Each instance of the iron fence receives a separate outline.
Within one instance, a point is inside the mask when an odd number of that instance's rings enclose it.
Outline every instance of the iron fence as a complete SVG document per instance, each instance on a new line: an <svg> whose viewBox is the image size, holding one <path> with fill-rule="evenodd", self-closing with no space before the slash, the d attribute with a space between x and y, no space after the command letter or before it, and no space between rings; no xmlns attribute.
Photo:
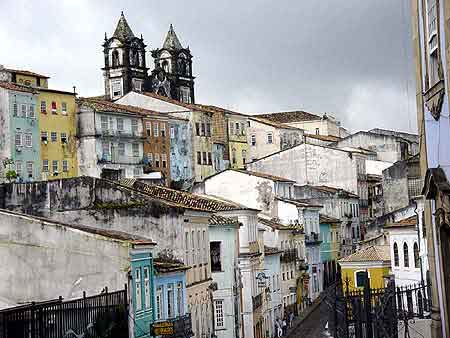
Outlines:
<svg viewBox="0 0 450 338"><path fill-rule="evenodd" d="M62 297L56 300L31 304L0 310L0 338L73 338L77 337L92 338L128 338L128 306L126 289L109 293L106 287L104 292L98 295L87 297L84 292L83 298L67 301L63 301Z"/></svg>

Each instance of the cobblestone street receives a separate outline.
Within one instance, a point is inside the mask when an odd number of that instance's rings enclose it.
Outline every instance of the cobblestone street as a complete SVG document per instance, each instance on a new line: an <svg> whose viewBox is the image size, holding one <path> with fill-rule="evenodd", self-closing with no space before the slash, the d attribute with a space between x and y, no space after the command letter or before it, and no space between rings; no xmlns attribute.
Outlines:
<svg viewBox="0 0 450 338"><path fill-rule="evenodd" d="M323 301L312 313L295 328L292 330L288 336L288 338L322 338L327 336L324 333L324 329L328 319L327 307Z"/></svg>

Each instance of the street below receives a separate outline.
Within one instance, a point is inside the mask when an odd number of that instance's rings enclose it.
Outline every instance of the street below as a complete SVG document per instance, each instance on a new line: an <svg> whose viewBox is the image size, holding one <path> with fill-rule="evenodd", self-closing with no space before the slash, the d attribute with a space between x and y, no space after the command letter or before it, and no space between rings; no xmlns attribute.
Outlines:
<svg viewBox="0 0 450 338"><path fill-rule="evenodd" d="M323 300L320 305L304 320L295 328L289 333L288 338L321 338L326 337L325 333L325 326L328 320L328 313L329 309Z"/></svg>

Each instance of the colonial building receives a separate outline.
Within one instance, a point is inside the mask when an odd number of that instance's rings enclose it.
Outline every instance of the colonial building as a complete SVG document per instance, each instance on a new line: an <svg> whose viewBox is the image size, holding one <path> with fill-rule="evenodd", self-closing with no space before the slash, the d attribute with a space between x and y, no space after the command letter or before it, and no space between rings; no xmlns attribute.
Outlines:
<svg viewBox="0 0 450 338"><path fill-rule="evenodd" d="M321 242L320 249L320 255L321 263L323 264L324 288L325 290L333 281L334 283L337 270L337 261L340 257L339 235L341 226L341 220L323 215L319 216Z"/></svg>
<svg viewBox="0 0 450 338"><path fill-rule="evenodd" d="M41 178L40 164L41 164L40 150L38 117L36 112L38 92L30 87L8 82L0 82L0 127L2 131L0 137L0 160L2 163L0 170L1 175L0 181L11 180L19 179L24 181L33 180L37 180Z"/></svg>
<svg viewBox="0 0 450 338"><path fill-rule="evenodd" d="M301 143L303 139L304 132L300 129L291 126L266 119L254 117L248 117L247 142L249 146L249 152L248 161L250 162Z"/></svg>

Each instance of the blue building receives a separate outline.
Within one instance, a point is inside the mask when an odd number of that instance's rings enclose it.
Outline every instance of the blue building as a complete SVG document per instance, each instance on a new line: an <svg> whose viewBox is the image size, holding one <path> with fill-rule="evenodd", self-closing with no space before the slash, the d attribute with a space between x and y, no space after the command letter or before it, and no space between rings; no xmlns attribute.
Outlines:
<svg viewBox="0 0 450 338"><path fill-rule="evenodd" d="M0 130L2 131L0 137L0 160L2 162L6 159L12 160L10 166L5 170L14 170L17 175L19 180L24 181L36 180L41 178L40 159L40 141L38 117L36 112L37 96L37 91L28 86L24 86L0 81ZM3 163L0 164L3 170Z"/></svg>
<svg viewBox="0 0 450 338"><path fill-rule="evenodd" d="M178 185L177 188L184 189L190 187L194 178L192 158L193 160L192 149L192 131L188 120L184 120L180 118L176 118L172 117L169 121L170 135L170 175L172 184Z"/></svg>
<svg viewBox="0 0 450 338"><path fill-rule="evenodd" d="M157 330L166 329L174 329L173 336L188 337L192 336L192 328L190 314L187 313L186 278L186 270L190 268L181 263L168 259L158 258L154 260L155 273L153 290L155 307L154 316L155 323L154 328L154 336L157 336Z"/></svg>

